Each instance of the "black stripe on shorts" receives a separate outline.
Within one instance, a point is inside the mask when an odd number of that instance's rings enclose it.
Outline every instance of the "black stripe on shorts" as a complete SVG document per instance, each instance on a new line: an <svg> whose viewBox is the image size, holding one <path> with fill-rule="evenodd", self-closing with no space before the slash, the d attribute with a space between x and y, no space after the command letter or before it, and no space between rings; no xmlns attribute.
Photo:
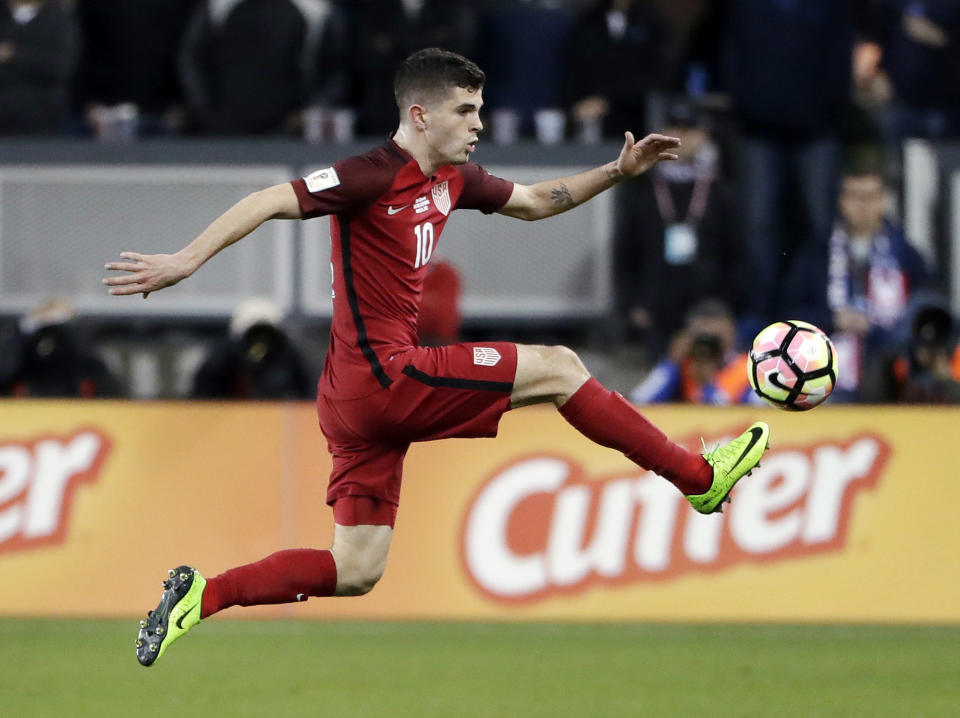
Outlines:
<svg viewBox="0 0 960 718"><path fill-rule="evenodd" d="M505 393L511 393L513 389L513 382L502 382L434 376L425 373L411 365L407 365L402 373L428 386L483 391L493 391Z"/></svg>

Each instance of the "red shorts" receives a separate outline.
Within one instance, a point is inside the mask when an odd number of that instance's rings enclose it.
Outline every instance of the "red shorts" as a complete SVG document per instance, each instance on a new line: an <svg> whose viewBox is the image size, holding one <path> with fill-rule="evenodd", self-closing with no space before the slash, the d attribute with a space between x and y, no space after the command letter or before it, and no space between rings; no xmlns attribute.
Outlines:
<svg viewBox="0 0 960 718"><path fill-rule="evenodd" d="M367 511L362 503L345 502L341 515L353 523L392 524L395 508L399 503L403 459L411 442L450 438L496 437L500 417L509 409L517 361L516 344L495 342L412 348L391 357L389 370L393 383L388 387L367 397L341 400L323 395L318 396L318 418L334 462L326 500L333 506L343 497L369 497L393 506L393 514L382 506Z"/></svg>

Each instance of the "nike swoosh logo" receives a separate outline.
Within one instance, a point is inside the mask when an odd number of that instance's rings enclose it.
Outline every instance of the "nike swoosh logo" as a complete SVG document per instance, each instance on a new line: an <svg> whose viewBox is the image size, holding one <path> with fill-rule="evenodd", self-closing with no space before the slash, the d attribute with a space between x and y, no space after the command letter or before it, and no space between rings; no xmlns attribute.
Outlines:
<svg viewBox="0 0 960 718"><path fill-rule="evenodd" d="M387 214L391 216L401 211L410 206L409 202L408 204L402 206L397 208L393 208L392 206L388 206Z"/></svg>
<svg viewBox="0 0 960 718"><path fill-rule="evenodd" d="M177 629L183 630L182 622L186 616L199 604L195 603L187 609L180 617L176 622Z"/></svg>
<svg viewBox="0 0 960 718"><path fill-rule="evenodd" d="M779 388L787 390L788 392L792 390L793 387L787 385L781 381L781 373L775 373L770 376L770 382L775 386Z"/></svg>
<svg viewBox="0 0 960 718"><path fill-rule="evenodd" d="M763 430L759 427L755 427L750 430L752 439L747 445L737 460L733 465L731 469L739 465L739 464L759 440L763 434Z"/></svg>

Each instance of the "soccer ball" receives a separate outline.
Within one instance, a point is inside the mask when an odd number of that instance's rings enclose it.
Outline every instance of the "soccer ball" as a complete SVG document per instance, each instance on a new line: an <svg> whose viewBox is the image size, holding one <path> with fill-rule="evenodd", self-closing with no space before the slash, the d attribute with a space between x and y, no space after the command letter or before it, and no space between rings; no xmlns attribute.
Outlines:
<svg viewBox="0 0 960 718"><path fill-rule="evenodd" d="M747 364L749 382L756 393L770 404L782 409L800 411L812 409L822 403L831 393L836 384L836 351L829 337L817 327L803 321L789 320L774 323L762 330L754 340Z"/></svg>

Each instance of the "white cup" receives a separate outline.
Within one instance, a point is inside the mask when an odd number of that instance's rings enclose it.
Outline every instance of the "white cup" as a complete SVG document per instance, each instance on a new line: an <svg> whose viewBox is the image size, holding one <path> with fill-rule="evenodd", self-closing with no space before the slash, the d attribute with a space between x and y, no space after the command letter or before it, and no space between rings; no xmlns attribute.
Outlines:
<svg viewBox="0 0 960 718"><path fill-rule="evenodd" d="M331 120L331 138L334 142L342 144L352 142L354 138L354 127L356 119L356 114L354 110L349 108L337 108L332 111Z"/></svg>
<svg viewBox="0 0 960 718"><path fill-rule="evenodd" d="M599 144L602 140L602 120L599 118L590 118L581 121L577 138L580 143L587 144Z"/></svg>
<svg viewBox="0 0 960 718"><path fill-rule="evenodd" d="M511 108L501 108L496 110L492 113L493 131L493 139L496 144L512 144L516 142L518 138L520 120L518 112Z"/></svg>
<svg viewBox="0 0 960 718"><path fill-rule="evenodd" d="M536 111L534 118L537 141L543 144L555 144L563 142L566 122L566 115L562 109L554 108L543 108Z"/></svg>
<svg viewBox="0 0 960 718"><path fill-rule="evenodd" d="M308 106L302 110L303 137L305 141L312 144L316 144L324 142L327 138L329 134L327 127L330 123L329 110L324 106Z"/></svg>
<svg viewBox="0 0 960 718"><path fill-rule="evenodd" d="M93 109L92 118L95 133L98 139L104 142L115 143L127 143L136 140L138 132L139 120L139 111L137 105L130 103L122 103L114 106L98 106Z"/></svg>

